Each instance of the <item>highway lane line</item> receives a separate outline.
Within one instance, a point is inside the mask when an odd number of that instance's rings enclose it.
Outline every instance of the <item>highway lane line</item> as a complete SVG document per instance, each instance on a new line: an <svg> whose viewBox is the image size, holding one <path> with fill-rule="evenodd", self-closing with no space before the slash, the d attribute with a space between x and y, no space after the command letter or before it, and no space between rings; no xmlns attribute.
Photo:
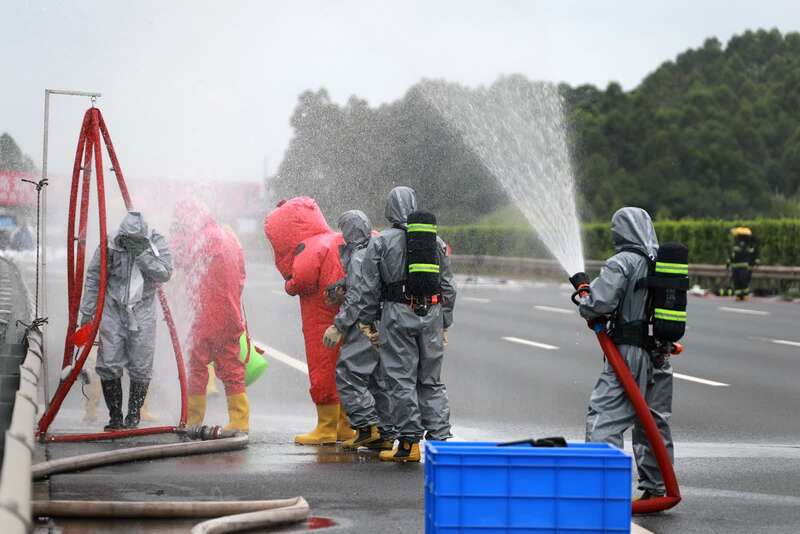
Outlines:
<svg viewBox="0 0 800 534"><path fill-rule="evenodd" d="M461 297L457 300L486 304L491 302L491 300L487 298L473 297Z"/></svg>
<svg viewBox="0 0 800 534"><path fill-rule="evenodd" d="M726 312L762 316L768 316L772 314L766 311L746 309L742 308L730 307L725 307L723 306L718 308L718 310Z"/></svg>
<svg viewBox="0 0 800 534"><path fill-rule="evenodd" d="M308 375L309 373L307 363L288 355L277 349L257 340L253 339L253 343L264 350L266 356L274 359L304 374Z"/></svg>
<svg viewBox="0 0 800 534"><path fill-rule="evenodd" d="M557 307L541 305L535 305L534 308L541 311L557 313L575 315L575 309L569 309Z"/></svg>
<svg viewBox="0 0 800 534"><path fill-rule="evenodd" d="M800 347L800 342L784 340L776 339L770 339L769 341L774 344L785 345L797 347Z"/></svg>
<svg viewBox="0 0 800 534"><path fill-rule="evenodd" d="M558 346L551 345L534 341L513 337L503 337L500 339L514 343L530 346L547 350L559 350Z"/></svg>
<svg viewBox="0 0 800 534"><path fill-rule="evenodd" d="M730 384L723 383L710 380L673 372L674 379L676 378L688 381L702 384L715 387L729 387Z"/></svg>

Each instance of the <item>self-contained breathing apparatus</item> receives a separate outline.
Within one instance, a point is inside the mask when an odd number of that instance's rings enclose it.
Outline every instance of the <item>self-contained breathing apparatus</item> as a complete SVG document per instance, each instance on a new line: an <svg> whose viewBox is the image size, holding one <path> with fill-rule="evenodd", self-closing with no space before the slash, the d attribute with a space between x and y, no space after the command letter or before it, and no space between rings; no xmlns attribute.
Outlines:
<svg viewBox="0 0 800 534"><path fill-rule="evenodd" d="M405 230L406 234L406 255L405 280L389 284L385 288L385 300L407 304L411 307L415 314L421 317L426 316L431 306L439 304L441 300L439 247L437 235L437 223L435 215L426 211L419 210L409 214Z"/></svg>
<svg viewBox="0 0 800 534"><path fill-rule="evenodd" d="M619 308L610 316L609 335L616 345L634 345L645 349L652 355L655 365L661 367L667 354L680 354L682 347L678 342L685 333L687 313L687 292L689 288L688 267L688 249L685 245L675 242L667 242L659 247L655 261L639 249L631 247L621 250L634 253L646 259L648 266L648 275L636 282L635 291L647 291L645 314L643 319L623 323L619 321ZM577 297L590 291L588 280L585 274L579 273L569 279L577 289L572 300L578 305Z"/></svg>
<svg viewBox="0 0 800 534"><path fill-rule="evenodd" d="M633 248L623 250L636 253L645 258L648 264L648 276L637 281L635 291L648 291L644 319L623 323L617 321L618 311L612 315L609 335L616 345L636 345L650 352L657 366L661 366L666 355L679 353L682 348L677 342L682 338L685 332L687 313L687 292L689 288L688 267L688 247L674 241L660 245L655 261L640 250Z"/></svg>

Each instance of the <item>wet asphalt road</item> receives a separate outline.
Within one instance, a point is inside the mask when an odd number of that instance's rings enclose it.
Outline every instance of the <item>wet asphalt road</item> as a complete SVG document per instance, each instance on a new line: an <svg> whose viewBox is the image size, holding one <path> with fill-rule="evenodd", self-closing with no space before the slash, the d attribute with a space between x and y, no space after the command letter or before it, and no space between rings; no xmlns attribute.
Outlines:
<svg viewBox="0 0 800 534"><path fill-rule="evenodd" d="M655 532L797 533L800 529L800 400L800 305L761 299L745 303L700 297L690 299L690 316L685 353L672 361L676 371L686 378L676 379L673 427L676 443L676 471L685 500L677 508L659 516L639 518L635 522ZM344 531L362 527L388 532L419 532L422 528L422 468L417 465L399 466L381 464L368 454L353 455L330 448L304 448L291 445L292 434L310 429L314 421L306 375L295 365L272 359L266 378L251 388L251 445L247 451L201 457L101 468L80 474L54 476L49 489L52 498L164 499L255 499L305 495L315 515L335 518ZM595 337L576 316L566 288L550 283L524 283L462 282L444 370L457 439L497 440L552 435L581 440L586 402L602 363ZM252 337L300 362L304 360L297 301L285 295L272 265L249 264L246 300ZM175 395L171 356L165 349L158 354L159 381L155 404L167 423L174 415ZM51 310L50 347L61 345L64 327L55 316L64 283L54 276L48 285ZM78 396L73 393L56 425L57 430L80 428ZM107 444L48 446L52 458L103 448ZM224 422L224 399L211 400L210 422ZM51 362L60 359L57 351L50 350Z"/></svg>

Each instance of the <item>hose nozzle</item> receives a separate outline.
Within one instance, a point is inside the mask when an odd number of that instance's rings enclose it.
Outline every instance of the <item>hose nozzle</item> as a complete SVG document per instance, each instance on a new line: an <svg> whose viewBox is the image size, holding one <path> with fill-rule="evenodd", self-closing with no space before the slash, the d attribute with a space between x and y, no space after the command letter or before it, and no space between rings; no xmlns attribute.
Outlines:
<svg viewBox="0 0 800 534"><path fill-rule="evenodd" d="M588 276L583 272L579 272L569 278L570 283L572 284L576 291L572 295L571 300L577 307L579 304L578 299L590 293L590 283Z"/></svg>

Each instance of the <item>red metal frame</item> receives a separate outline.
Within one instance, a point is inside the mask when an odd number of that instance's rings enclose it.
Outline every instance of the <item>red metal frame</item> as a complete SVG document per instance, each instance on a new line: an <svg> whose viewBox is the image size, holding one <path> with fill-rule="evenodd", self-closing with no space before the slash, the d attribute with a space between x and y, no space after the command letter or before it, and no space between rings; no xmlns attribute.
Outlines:
<svg viewBox="0 0 800 534"><path fill-rule="evenodd" d="M60 382L47 410L39 421L37 434L40 440L55 442L70 442L109 439L174 432L185 425L187 416L187 386L183 355L171 311L163 288L159 288L158 296L175 354L181 394L181 412L179 425L119 430L115 431L83 434L47 434L48 429L83 367L98 333L104 305L107 279L107 239L105 189L100 136L102 136L117 179L117 183L126 206L130 211L132 203L112 142L100 110L92 106L85 114L78 141L72 175L67 230L68 247L67 256L68 324L65 340L62 370L72 363L72 368L68 376ZM95 315L90 322L89 340L83 345L76 360L72 362L72 355L76 348L73 337L77 328L79 308L82 295L85 260L86 239L92 170L92 158L95 166L100 238L100 284ZM78 193L81 171L83 180L78 211ZM78 234L75 238L75 213L78 212Z"/></svg>
<svg viewBox="0 0 800 534"><path fill-rule="evenodd" d="M640 423L643 427L649 443L656 457L666 490L666 496L632 502L632 510L634 514L646 514L660 512L676 506L681 500L679 485L663 439L653 418L649 408L640 390L629 369L614 343L607 333L603 324L597 323L593 327L606 358L620 381L634 409Z"/></svg>

